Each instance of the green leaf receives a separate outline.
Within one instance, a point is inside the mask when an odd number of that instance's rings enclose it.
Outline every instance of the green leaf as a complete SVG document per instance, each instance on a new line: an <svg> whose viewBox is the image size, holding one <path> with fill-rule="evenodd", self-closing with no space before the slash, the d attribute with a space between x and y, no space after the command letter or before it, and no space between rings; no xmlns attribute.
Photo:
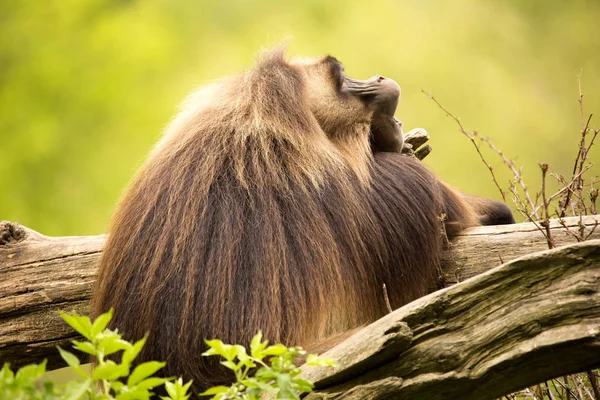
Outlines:
<svg viewBox="0 0 600 400"><path fill-rule="evenodd" d="M6 362L7 363L4 363L2 368L0 371L0 381L10 381L14 378L14 374L10 368L10 363Z"/></svg>
<svg viewBox="0 0 600 400"><path fill-rule="evenodd" d="M81 399L86 392L91 389L91 385L92 383L90 379L83 381L75 381L73 380L68 382L65 386L65 390L61 400L77 400Z"/></svg>
<svg viewBox="0 0 600 400"><path fill-rule="evenodd" d="M221 340L215 339L211 340L205 340L205 342L210 348L202 354L204 356L219 355L226 359L226 360L231 361L237 356L238 350L234 345L224 344Z"/></svg>
<svg viewBox="0 0 600 400"><path fill-rule="evenodd" d="M283 361L281 357L271 357L269 361L270 361L271 367L274 371L281 371L283 368Z"/></svg>
<svg viewBox="0 0 600 400"><path fill-rule="evenodd" d="M277 375L273 369L269 367L261 367L256 371L255 376L261 378L261 380L263 380L274 379Z"/></svg>
<svg viewBox="0 0 600 400"><path fill-rule="evenodd" d="M216 339L211 340L205 340L205 343L210 347L207 351L202 354L203 356L220 355L228 359L229 360L233 360L224 356L229 353L232 346L225 344L220 340Z"/></svg>
<svg viewBox="0 0 600 400"><path fill-rule="evenodd" d="M268 342L269 341L261 342L263 336L261 330L259 330L257 334L253 337L250 343L250 348L252 357L258 358L257 355L267 346Z"/></svg>
<svg viewBox="0 0 600 400"><path fill-rule="evenodd" d="M235 363L232 361L222 361L220 364L235 372L236 371L239 369L239 366Z"/></svg>
<svg viewBox="0 0 600 400"><path fill-rule="evenodd" d="M297 378L293 380L293 385L295 389L303 393L308 393L312 391L314 387L313 383L305 379L301 378Z"/></svg>
<svg viewBox="0 0 600 400"><path fill-rule="evenodd" d="M60 309L59 312L64 321L76 331L90 341L93 341L91 333L92 331L92 324L89 318L84 316L81 316L76 313L69 315L65 313Z"/></svg>
<svg viewBox="0 0 600 400"><path fill-rule="evenodd" d="M56 346L61 356L66 363L70 366L75 368L79 367L80 363L80 360L73 354L63 349L59 346Z"/></svg>
<svg viewBox="0 0 600 400"><path fill-rule="evenodd" d="M146 362L139 365L134 369L132 373L129 377L127 381L127 386L134 386L141 381L146 378L152 375L160 369L164 367L166 364L165 362L149 361L151 362Z"/></svg>
<svg viewBox="0 0 600 400"><path fill-rule="evenodd" d="M190 381L184 385L182 383L182 377L173 382L165 382L165 388L169 396L169 397L160 396L162 400L186 400L190 397L187 393L193 381Z"/></svg>
<svg viewBox="0 0 600 400"><path fill-rule="evenodd" d="M149 400L152 393L146 390L138 389L137 389L129 391L120 393L116 396L116 400Z"/></svg>
<svg viewBox="0 0 600 400"><path fill-rule="evenodd" d="M54 383L51 381L45 381L43 384L43 390L44 390L46 394L55 394L56 392Z"/></svg>
<svg viewBox="0 0 600 400"><path fill-rule="evenodd" d="M45 368L46 360L40 365L36 364L30 364L22 367L17 371L15 376L15 380L23 382L34 381L41 377L45 373Z"/></svg>
<svg viewBox="0 0 600 400"><path fill-rule="evenodd" d="M109 355L119 351L128 349L132 347L130 343L120 338L120 335L112 335L107 337L101 338L98 344L98 349L103 352L104 355Z"/></svg>
<svg viewBox="0 0 600 400"><path fill-rule="evenodd" d="M230 388L231 387L221 386L215 386L199 394L199 396L206 396L215 395L221 393L227 392Z"/></svg>
<svg viewBox="0 0 600 400"><path fill-rule="evenodd" d="M285 345L281 344L277 344L268 347L262 351L263 356L280 356L288 352L288 348Z"/></svg>
<svg viewBox="0 0 600 400"><path fill-rule="evenodd" d="M114 362L109 360L105 363L94 368L92 375L93 381L102 380L115 380L121 377L129 375L129 370L128 366L115 364Z"/></svg>
<svg viewBox="0 0 600 400"><path fill-rule="evenodd" d="M75 348L80 351L88 354L96 356L98 354L97 353L96 349L92 343L85 341L87 342L81 342L74 340L72 342Z"/></svg>
<svg viewBox="0 0 600 400"><path fill-rule="evenodd" d="M236 351L237 359L243 363L246 363L249 359L246 350L243 346L239 345L235 345L234 347Z"/></svg>
<svg viewBox="0 0 600 400"><path fill-rule="evenodd" d="M263 391L260 390L262 389L254 388L250 388L246 390L246 398L248 398L250 400L261 400L261 396L263 396Z"/></svg>
<svg viewBox="0 0 600 400"><path fill-rule="evenodd" d="M164 384L167 380L168 379L156 377L151 377L143 380L136 385L136 388L147 390Z"/></svg>
<svg viewBox="0 0 600 400"><path fill-rule="evenodd" d="M201 355L205 356L216 355L220 355L222 352L223 347L223 343L221 340L215 339L211 339L213 340L205 340L205 342L209 347L210 348Z"/></svg>
<svg viewBox="0 0 600 400"><path fill-rule="evenodd" d="M192 383L192 379L185 384L181 386L182 393L187 393ZM177 381L177 382L180 386L182 384L182 380L180 377Z"/></svg>
<svg viewBox="0 0 600 400"><path fill-rule="evenodd" d="M131 364L134 359L135 359L142 349L145 344L148 337L147 333L143 338L136 342L130 347L125 350L122 356L122 363L127 364Z"/></svg>
<svg viewBox="0 0 600 400"><path fill-rule="evenodd" d="M324 367L335 367L339 364L336 361L328 358L321 358L319 357L315 354L309 354L306 359L306 363L311 366Z"/></svg>
<svg viewBox="0 0 600 400"><path fill-rule="evenodd" d="M96 318L92 325L91 329L91 333L92 337L95 337L104 330L112 318L113 312L113 308L112 308L107 312L102 314Z"/></svg>
<svg viewBox="0 0 600 400"><path fill-rule="evenodd" d="M177 398L177 390L175 384L171 382L165 382L165 385L164 385L168 395L172 398Z"/></svg>
<svg viewBox="0 0 600 400"><path fill-rule="evenodd" d="M238 382L245 386L249 388L257 388L264 392L271 393L275 391L275 388L272 386L255 378L249 378Z"/></svg>
<svg viewBox="0 0 600 400"><path fill-rule="evenodd" d="M291 383L292 383L291 378L288 374L279 374L276 380L279 391L277 394L277 399L299 399L297 392L293 389Z"/></svg>

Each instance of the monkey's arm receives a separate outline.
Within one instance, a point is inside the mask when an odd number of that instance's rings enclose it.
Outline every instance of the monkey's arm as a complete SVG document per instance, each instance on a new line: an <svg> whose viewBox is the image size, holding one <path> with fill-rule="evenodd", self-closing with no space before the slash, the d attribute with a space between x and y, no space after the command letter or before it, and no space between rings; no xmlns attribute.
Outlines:
<svg viewBox="0 0 600 400"><path fill-rule="evenodd" d="M404 139L402 129L402 123L395 118L394 116L400 97L400 86L393 80L378 75L365 81L356 80L349 78L345 78L345 87L347 91L354 95L361 97L373 111L371 120L370 139L372 152L401 152L404 144Z"/></svg>
<svg viewBox="0 0 600 400"><path fill-rule="evenodd" d="M372 152L402 152L404 145L404 136L402 130L402 122L391 116L376 111L373 116L371 124L371 135L370 137Z"/></svg>

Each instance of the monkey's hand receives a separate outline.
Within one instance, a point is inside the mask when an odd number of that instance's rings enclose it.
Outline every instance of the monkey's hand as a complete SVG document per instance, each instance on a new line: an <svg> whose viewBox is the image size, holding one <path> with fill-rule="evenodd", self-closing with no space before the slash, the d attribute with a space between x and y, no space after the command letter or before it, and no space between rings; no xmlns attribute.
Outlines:
<svg viewBox="0 0 600 400"><path fill-rule="evenodd" d="M404 134L404 144L402 150L402 154L418 158L419 160L423 160L431 151L432 149L430 145L423 146L429 139L429 135L425 129L421 128L416 128Z"/></svg>

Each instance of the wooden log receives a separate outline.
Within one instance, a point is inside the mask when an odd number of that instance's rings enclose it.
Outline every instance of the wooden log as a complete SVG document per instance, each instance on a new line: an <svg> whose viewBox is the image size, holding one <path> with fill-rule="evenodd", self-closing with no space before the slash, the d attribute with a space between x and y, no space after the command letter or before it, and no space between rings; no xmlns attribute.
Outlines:
<svg viewBox="0 0 600 400"><path fill-rule="evenodd" d="M65 366L56 349L56 345L68 345L69 340L77 338L77 334L65 324L57 312L58 308L68 312L88 313L91 288L96 276L97 265L107 235L74 237L48 237L18 225L4 222L0 224L0 364L10 361L13 368L48 358L48 370Z"/></svg>
<svg viewBox="0 0 600 400"><path fill-rule="evenodd" d="M304 377L315 382L316 390L304 399L409 399L413 400L474 399L492 399L550 378L600 366L600 239L528 255L470 279L417 300L393 312L365 328L323 355L336 360L341 364L335 369L304 367Z"/></svg>
<svg viewBox="0 0 600 400"><path fill-rule="evenodd" d="M58 309L87 313L90 293L106 235L73 237L48 237L16 224L4 222L0 224L0 362L10 361L14 367L48 358L48 369L58 368L64 366L55 349L56 344L67 345L69 340L76 337L72 330L64 323L56 311ZM501 254L503 262L545 247L546 241L542 234L530 223L505 226L474 228L464 232L452 244L451 251L446 256L447 267L443 273L448 283L459 282L499 264ZM558 221L552 220L552 231L558 245L576 240L565 234ZM584 222L589 233L600 217L585 217ZM564 222L574 230L578 226L579 218L566 218ZM593 232L592 238L600 238L600 227Z"/></svg>
<svg viewBox="0 0 600 400"><path fill-rule="evenodd" d="M548 249L546 238L533 223L521 223L512 225L484 226L465 230L452 241L450 251L446 253L444 259L443 282L448 286L465 280L499 265L527 254ZM584 225L584 235L590 239L600 239L600 216L596 215L583 216L581 220L577 217L564 218L562 222L558 219L550 220L551 235L558 246L577 243L577 239L572 235L579 232L580 225Z"/></svg>

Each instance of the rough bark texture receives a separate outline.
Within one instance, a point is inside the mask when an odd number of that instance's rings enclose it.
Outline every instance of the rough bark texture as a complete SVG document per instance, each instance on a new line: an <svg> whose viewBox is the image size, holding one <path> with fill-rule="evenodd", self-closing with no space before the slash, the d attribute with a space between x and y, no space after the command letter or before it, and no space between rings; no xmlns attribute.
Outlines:
<svg viewBox="0 0 600 400"><path fill-rule="evenodd" d="M317 390L305 399L492 399L549 378L600 366L600 239L557 249L529 255L491 270L464 282L429 295L399 309L370 325L324 355L338 361L340 366L334 370L305 367L304 376L316 383Z"/></svg>
<svg viewBox="0 0 600 400"><path fill-rule="evenodd" d="M510 261L527 254L548 249L546 238L533 223L521 223L512 225L484 226L467 230L460 234L451 244L451 251L447 253L444 262L443 280L447 286L460 282L506 262ZM551 219L550 224L552 236L557 246L563 246L568 244L577 243L577 239L564 228L559 219ZM582 217L581 224L585 226L584 237L591 234L588 239L600 239L600 215ZM580 219L576 217L563 218L563 224L573 233L578 233L580 226Z"/></svg>
<svg viewBox="0 0 600 400"><path fill-rule="evenodd" d="M548 377L591 367L586 358L591 355L600 360L597 351L600 313L596 291L600 286L598 278L598 241L583 246L551 253L529 260L507 265L501 269L421 299L376 322L332 351L342 362L342 367L335 375L319 377L319 388L329 388L311 396L356 396L351 398L396 398L401 395L420 399L415 393L433 392L427 398L453 398L456 388L470 388L471 397L460 391L458 397L476 398L482 394L481 386L495 394L500 388L505 392ZM57 309L87 313L91 287L106 236L50 238L16 224L0 223L0 363L8 361L17 366L47 358L49 369L65 366L55 350L55 344L63 344L76 336L57 314ZM448 284L459 282L519 256L546 248L546 239L532 223L507 226L474 228L459 236L446 256L448 266L443 273ZM576 241L554 219L552 227L555 242L559 245ZM589 233L600 218L587 217L583 220ZM579 218L566 218L564 223L576 232ZM600 238L599 228L593 232L591 238ZM533 379L532 369L541 379ZM508 381L516 383L507 388Z"/></svg>
<svg viewBox="0 0 600 400"><path fill-rule="evenodd" d="M48 369L66 366L55 349L56 344L67 344L69 340L77 337L73 330L65 324L57 312L59 309L87 314L92 285L95 279L96 270L106 235L83 237L48 237L26 228L2 222L0 226L0 364L8 361L15 367L48 358Z"/></svg>

